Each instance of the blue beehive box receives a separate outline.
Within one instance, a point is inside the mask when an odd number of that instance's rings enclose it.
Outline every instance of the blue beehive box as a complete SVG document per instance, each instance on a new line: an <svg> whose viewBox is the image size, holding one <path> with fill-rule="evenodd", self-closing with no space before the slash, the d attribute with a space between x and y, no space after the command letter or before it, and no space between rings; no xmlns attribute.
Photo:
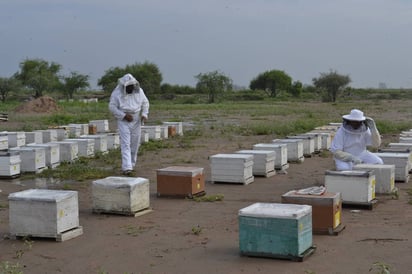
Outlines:
<svg viewBox="0 0 412 274"><path fill-rule="evenodd" d="M238 216L239 220L239 243L241 255L264 257L285 258L299 257L312 247L312 207L307 205L272 203L256 203L239 210Z"/></svg>

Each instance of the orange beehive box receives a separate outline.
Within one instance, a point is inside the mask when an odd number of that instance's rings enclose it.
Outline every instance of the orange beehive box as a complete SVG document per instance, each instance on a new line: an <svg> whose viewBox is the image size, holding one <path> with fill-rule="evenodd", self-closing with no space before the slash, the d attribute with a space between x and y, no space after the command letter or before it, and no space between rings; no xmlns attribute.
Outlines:
<svg viewBox="0 0 412 274"><path fill-rule="evenodd" d="M192 197L195 195L199 195L203 193L205 188L204 179L203 168L196 167L174 166L169 167L160 169L157 169L157 196L175 196Z"/></svg>
<svg viewBox="0 0 412 274"><path fill-rule="evenodd" d="M303 204L312 206L312 217L313 233L330 233L337 229L341 224L341 219L342 203L341 194L338 192L325 192L321 195L303 194L299 194L297 190L292 190L282 195L281 199L282 203L295 204Z"/></svg>
<svg viewBox="0 0 412 274"><path fill-rule="evenodd" d="M172 137L176 135L176 126L170 125L168 127L168 136L171 136Z"/></svg>

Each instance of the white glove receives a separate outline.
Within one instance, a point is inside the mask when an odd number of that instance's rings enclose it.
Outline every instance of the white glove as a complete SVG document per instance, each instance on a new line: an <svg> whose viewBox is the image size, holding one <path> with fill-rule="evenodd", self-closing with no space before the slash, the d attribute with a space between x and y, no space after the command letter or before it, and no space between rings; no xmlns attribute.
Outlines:
<svg viewBox="0 0 412 274"><path fill-rule="evenodd" d="M379 132L373 119L369 117L366 117L365 123L369 128L371 132L372 138L372 146L377 147L379 147L381 144L381 137Z"/></svg>
<svg viewBox="0 0 412 274"><path fill-rule="evenodd" d="M353 162L354 164L358 164L362 163L362 160L359 158L349 153L341 151L342 150L338 150L334 153L334 157L339 160L346 162Z"/></svg>

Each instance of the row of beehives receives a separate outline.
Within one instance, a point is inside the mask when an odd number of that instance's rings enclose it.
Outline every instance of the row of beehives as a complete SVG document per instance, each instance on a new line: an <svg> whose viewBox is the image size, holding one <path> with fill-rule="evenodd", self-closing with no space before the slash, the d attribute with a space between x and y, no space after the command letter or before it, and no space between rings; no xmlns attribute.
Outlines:
<svg viewBox="0 0 412 274"><path fill-rule="evenodd" d="M25 172L33 172L38 173L47 168L55 168L62 162L72 162L78 159L78 157L93 157L96 152L106 153L111 149L115 149L119 147L119 136L117 132L109 132L109 125L107 120L93 120L86 124L70 124L66 126L57 127L44 130L37 130L29 132L9 132L5 131L0 133L0 177L7 178L14 178ZM164 122L164 125L142 127L142 142L167 138L176 134L183 135L182 122Z"/></svg>

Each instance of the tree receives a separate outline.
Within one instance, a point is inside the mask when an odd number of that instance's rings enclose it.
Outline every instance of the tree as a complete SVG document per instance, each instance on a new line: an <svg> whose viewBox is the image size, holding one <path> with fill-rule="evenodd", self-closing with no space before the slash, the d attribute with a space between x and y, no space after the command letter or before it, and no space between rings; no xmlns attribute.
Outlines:
<svg viewBox="0 0 412 274"><path fill-rule="evenodd" d="M351 81L350 77L347 75L341 75L337 73L337 71L332 70L331 69L329 73L320 73L320 77L317 78L313 78L312 81L315 87L322 89L326 91L326 96L325 100L331 102L335 102L337 98L339 92L341 92Z"/></svg>
<svg viewBox="0 0 412 274"><path fill-rule="evenodd" d="M87 75L83 75L76 72L71 72L70 76L67 77L63 77L63 83L62 87L65 94L68 99L73 99L73 94L83 88L89 87L90 86L88 80L89 80L89 76Z"/></svg>
<svg viewBox="0 0 412 274"><path fill-rule="evenodd" d="M53 62L50 63L44 60L40 59L27 59L20 63L20 71L14 75L17 79L21 81L23 85L34 91L34 97L37 98L42 96L44 92L50 91L59 84L59 80L58 73L61 69L61 65Z"/></svg>
<svg viewBox="0 0 412 274"><path fill-rule="evenodd" d="M258 89L263 90L271 97L276 97L278 90L282 90L289 91L291 87L292 82L292 78L287 74L283 71L277 70L271 70L260 74L250 82L250 89L254 90Z"/></svg>
<svg viewBox="0 0 412 274"><path fill-rule="evenodd" d="M217 93L227 91L232 89L232 81L229 77L222 73L218 71L212 71L204 74L200 73L194 77L198 80L196 86L196 90L202 93L208 93L208 103L214 103Z"/></svg>
<svg viewBox="0 0 412 274"><path fill-rule="evenodd" d="M17 80L14 78L6 78L0 77L0 98L3 103L5 102L10 92L19 88L20 88L21 83Z"/></svg>
<svg viewBox="0 0 412 274"><path fill-rule="evenodd" d="M303 85L300 81L296 81L294 82L293 82L291 87L290 92L294 97L299 97L303 90Z"/></svg>
<svg viewBox="0 0 412 274"><path fill-rule="evenodd" d="M144 64L136 63L131 65L127 65L123 68L119 67L114 67L107 70L103 76L98 80L98 85L107 93L111 93L116 86L118 79L124 75L128 73L132 74L139 82L141 87L143 88L146 94L160 92L160 87L162 80L162 76L157 66L153 63L145 62Z"/></svg>

